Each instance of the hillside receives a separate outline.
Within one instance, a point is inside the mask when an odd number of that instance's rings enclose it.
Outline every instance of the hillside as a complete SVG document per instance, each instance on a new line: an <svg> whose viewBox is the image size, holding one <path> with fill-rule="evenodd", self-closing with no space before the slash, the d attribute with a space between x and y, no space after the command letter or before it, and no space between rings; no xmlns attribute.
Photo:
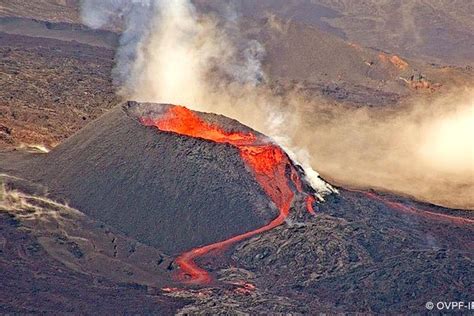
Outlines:
<svg viewBox="0 0 474 316"><path fill-rule="evenodd" d="M0 6L0 16L30 18L54 22L58 22L79 23L80 17L78 8L80 1L78 0L41 0L27 1L27 2L20 0L3 0Z"/></svg>
<svg viewBox="0 0 474 316"><path fill-rule="evenodd" d="M366 47L376 48L394 54L431 63L465 66L472 65L474 58L472 47L474 43L474 23L472 17L474 13L474 7L470 0L442 1L425 1L421 0L405 1L381 1L371 0L365 1L339 0L266 0L257 1L247 0L231 1L245 15L253 17L261 17L267 14L274 14L282 18L315 26L322 31L336 35L342 39ZM211 0L196 0L196 2L208 5L218 6L219 1ZM455 45L455 50L451 49Z"/></svg>
<svg viewBox="0 0 474 316"><path fill-rule="evenodd" d="M77 1L18 1L10 0L2 3L2 16L0 20L1 80L6 88L0 92L0 142L5 146L18 146L22 144L41 144L51 147L72 134L111 106L117 99L114 95L116 88L112 83L113 55L120 35L111 31L91 30L79 24ZM364 47L363 42L352 42L316 24L295 18L289 21L278 16L252 17L247 14L241 20L241 28L246 38L256 39L262 43L266 52L263 65L275 94L283 93L297 89L309 98L323 98L330 102L341 102L359 106L375 106L396 104L408 96L471 84L474 78L472 69L430 64L418 58L412 59L404 57L402 50L389 52ZM199 4L207 11L216 10L216 5L210 1ZM259 2L255 10L269 10L269 6ZM287 10L301 10L290 5ZM242 8L246 9L246 2L242 2Z"/></svg>
<svg viewBox="0 0 474 316"><path fill-rule="evenodd" d="M100 311L130 311L138 314L175 312L213 314L226 312L257 313L309 313L313 311L338 312L382 312L425 311L425 303L437 295L467 300L472 283L468 275L473 268L471 255L474 213L438 207L396 196L369 191L357 191L340 188L323 193L313 190L305 180L303 169L284 156L281 149L250 129L233 120L212 114L196 113L171 105L139 104L132 102L113 109L47 154L1 151L0 229L5 232L0 251L9 258L1 264L7 274L8 295L0 297L5 312L76 311L85 303L98 304ZM28 298L33 291L39 291L45 300L31 302ZM75 293L70 305L52 303L56 299L62 302L69 293ZM197 118L200 125L182 124ZM95 299L104 295L106 299L99 304ZM120 295L127 295L126 299L117 301ZM40 271L40 277L30 271ZM142 298L143 304L134 304Z"/></svg>
<svg viewBox="0 0 474 316"><path fill-rule="evenodd" d="M201 315L426 314L429 301L473 301L474 229L472 158L472 101L474 96L473 11L471 1L325 0L93 0L89 18L103 28L93 29L80 22L80 0L2 0L0 4L0 234L0 314L66 314Z"/></svg>

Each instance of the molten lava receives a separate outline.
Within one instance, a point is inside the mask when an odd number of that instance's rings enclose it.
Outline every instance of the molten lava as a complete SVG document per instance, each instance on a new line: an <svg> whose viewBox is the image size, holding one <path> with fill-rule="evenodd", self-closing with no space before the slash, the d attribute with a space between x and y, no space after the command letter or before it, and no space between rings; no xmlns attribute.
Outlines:
<svg viewBox="0 0 474 316"><path fill-rule="evenodd" d="M406 213L411 214L438 221L442 221L459 225L470 225L474 224L474 220L467 218L460 217L444 214L434 212L426 210L419 209L412 206L405 205L399 202L389 200L389 199L375 193L355 190L350 191L361 193L373 200L381 202L393 209Z"/></svg>
<svg viewBox="0 0 474 316"><path fill-rule="evenodd" d="M190 282L197 283L210 283L211 278L207 271L197 266L195 259L212 251L223 249L235 243L272 229L282 224L289 214L295 194L290 183L292 183L298 192L302 192L302 185L298 173L288 157L280 147L267 140L263 140L250 132L228 132L218 126L210 124L202 119L192 111L182 106L172 106L165 113L157 119L145 118L140 119L143 125L155 127L162 131L171 132L191 137L203 139L219 143L224 143L232 145L239 149L240 155L247 166L252 170L257 181L279 210L279 215L269 223L262 227L231 238L226 240L194 249L179 256L176 261L185 277L188 277ZM314 214L313 204L315 200L312 195L308 195L306 202L307 208L310 213ZM287 176L288 170L290 174L290 180ZM180 278L185 282L185 278Z"/></svg>
<svg viewBox="0 0 474 316"><path fill-rule="evenodd" d="M149 118L143 118L142 123L147 126L156 126L159 130L171 132L196 138L200 138L220 143L228 143L238 146L241 144L248 144L256 141L256 137L252 133L229 132L224 131L222 128L207 123L187 108L180 106L173 106L163 116L156 120Z"/></svg>
<svg viewBox="0 0 474 316"><path fill-rule="evenodd" d="M309 195L306 198L306 205L308 212L312 214L312 215L316 215L316 213L313 206L316 201L314 197L315 196Z"/></svg>

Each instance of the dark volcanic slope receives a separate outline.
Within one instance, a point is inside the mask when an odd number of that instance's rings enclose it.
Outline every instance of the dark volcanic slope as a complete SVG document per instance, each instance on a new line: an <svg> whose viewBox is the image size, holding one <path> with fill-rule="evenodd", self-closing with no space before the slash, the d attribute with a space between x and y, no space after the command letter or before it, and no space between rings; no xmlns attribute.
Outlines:
<svg viewBox="0 0 474 316"><path fill-rule="evenodd" d="M256 18L271 14L295 21L316 26L321 30L336 35L341 38L358 43L367 47L375 47L412 58L422 58L437 62L453 64L472 64L474 55L472 47L474 42L473 30L474 24L472 17L474 13L474 7L471 0L449 0L427 1L423 0L395 1L366 0L362 1L343 0L241 0L232 1L242 14ZM199 4L216 5L222 5L222 0L194 0Z"/></svg>
<svg viewBox="0 0 474 316"><path fill-rule="evenodd" d="M429 301L441 301L445 296L459 301L468 300L474 284L470 271L474 269L473 245L474 221L471 213L457 210L451 210L426 204L413 202L408 199L369 192L359 192L340 189L339 193L327 197L325 203L318 204L318 215L309 221L279 227L262 236L245 241L237 246L233 256L234 260L257 277L256 283L258 288L271 291L277 295L286 295L301 301L301 305L317 311L322 309L321 302L332 307L334 311L355 313L360 312L387 313L426 312L425 303Z"/></svg>
<svg viewBox="0 0 474 316"><path fill-rule="evenodd" d="M5 200L15 207L5 208L10 217L0 217L0 229L5 237L0 240L0 255L6 254L6 260L0 260L6 273L6 286L0 289L0 306L6 306L5 311L50 311L50 303L34 305L27 310L20 305L30 293L41 292L41 298L63 300L78 287L83 286L82 300L73 300L71 311L84 301L98 304L89 292L110 296L102 305L104 312L113 311L116 295L129 295L116 306L128 313L121 304L132 305L132 312L147 314L159 308L172 309L180 306L177 301L163 302L159 295L154 306L148 299L150 294L159 291L175 298L188 299L187 305L178 312L185 314L211 314L240 312L249 314L339 312L391 313L424 312L427 301L468 301L474 284L469 272L473 270L473 213L446 209L387 194L339 189L339 193L326 196L326 201L312 204L312 213L305 205L304 194L296 194L287 217L271 229L222 246L194 248L198 245L207 245L267 224L277 216L269 208L270 202L243 163L235 147L145 127L148 118L164 130L193 131L189 120L172 123L169 110L184 107L130 103L115 108L48 154L26 154L19 151L0 152L0 172L35 180L52 188L54 196L67 198L83 212L112 226L112 233L94 221L79 221L63 207L53 213L59 204L42 198L43 188L8 176L4 182L21 191L30 184L41 197L24 197L30 205L12 195ZM237 122L217 115L197 113L200 118L231 131L250 131ZM198 280L201 272L215 280L204 289L182 283L176 289L168 277L185 282L187 275ZM174 258L146 245L137 247L134 238L173 254L193 248ZM211 251L223 248L229 251L217 257ZM147 296L143 305L135 308L134 301ZM69 268L58 274L53 272L61 268L57 260ZM117 228L133 237L120 237ZM287 182L298 185L291 174ZM22 234L25 228L29 228L29 235ZM97 283L102 277L109 282ZM273 182L278 182L278 177L270 177ZM87 275L80 278L78 271Z"/></svg>
<svg viewBox="0 0 474 316"><path fill-rule="evenodd" d="M154 128L144 126L122 106L118 106L96 121L92 123L48 154L40 157L23 170L25 178L33 178L49 187L55 197L65 198L75 207L91 216L115 227L137 239L171 254L221 240L263 226L277 215L268 206L270 202L241 159L236 148L225 144L220 144L159 131Z"/></svg>
<svg viewBox="0 0 474 316"><path fill-rule="evenodd" d="M0 32L0 147L18 146L23 143L28 144L41 144L52 147L68 137L117 103L111 79L114 51L103 47L92 46L72 41L64 41L56 39L16 35ZM69 33L62 35L72 37ZM50 30L51 34L57 32Z"/></svg>
<svg viewBox="0 0 474 316"><path fill-rule="evenodd" d="M65 314L69 313L85 315L102 314L172 314L179 308L183 306L185 302L162 296L158 288L130 282L120 282L111 280L109 276L116 272L115 267L120 260L111 260L105 263L102 271L96 270L89 274L83 272L65 265L52 256L42 243L42 238L37 238L31 230L25 227L12 214L4 213L0 206L0 232L1 236L0 249L0 269L1 273L0 292L0 314ZM56 238L56 243L70 246L74 244L74 253L77 261L86 262L94 259L83 253L77 245L59 234L50 238ZM121 266L124 275L127 271L130 277L136 272L128 267ZM112 272L104 278L103 272L107 269ZM62 253L63 258L68 256Z"/></svg>

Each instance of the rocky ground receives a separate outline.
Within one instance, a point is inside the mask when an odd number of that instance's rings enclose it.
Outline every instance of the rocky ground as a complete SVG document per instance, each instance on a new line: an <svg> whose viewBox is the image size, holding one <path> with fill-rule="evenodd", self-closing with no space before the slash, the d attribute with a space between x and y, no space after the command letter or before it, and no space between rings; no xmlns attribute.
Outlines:
<svg viewBox="0 0 474 316"><path fill-rule="evenodd" d="M2 233L0 257L4 278L1 302L2 312L119 312L167 314L240 314L277 313L306 314L314 312L386 312L403 313L407 310L425 312L425 302L450 297L467 301L474 287L469 273L474 268L472 252L473 217L464 212L447 211L426 205L414 204L436 214L455 216L460 222L441 216L427 217L420 213L408 213L388 207L386 203L369 199L365 193L343 191L319 205L317 215L312 217L298 211L282 226L262 235L250 239L223 253L217 253L199 260L199 264L211 272L215 279L210 285L188 287L173 281L175 265L168 256L119 233L112 228L89 218L78 211L41 196L37 187L34 195L22 192L28 190L25 183L3 176L0 206L0 225ZM14 187L22 190L11 191Z"/></svg>
<svg viewBox="0 0 474 316"><path fill-rule="evenodd" d="M186 300L165 297L157 284L163 284L163 279L169 260L154 249L143 245L126 237L103 224L92 220L75 210L40 196L15 191L5 190L4 184L12 180L2 177L0 191L0 268L2 272L0 312L5 314L50 313L94 314L101 313L150 313L171 314L186 304Z"/></svg>
<svg viewBox="0 0 474 316"><path fill-rule="evenodd" d="M0 81L2 88L0 94L0 146L18 146L22 144L39 144L52 147L72 134L112 106L117 100L112 83L111 74L114 52L109 49L72 42L61 41L53 39L30 37L0 33Z"/></svg>
<svg viewBox="0 0 474 316"><path fill-rule="evenodd" d="M232 234L243 233L266 223L255 210L270 210L264 202L251 205L252 198L265 195L244 180L246 173L234 166L207 170L206 164L219 158L236 165L238 154L233 148L175 134L161 133L140 124L118 107L84 129L48 154L28 153L19 150L1 152L0 172L4 172L0 207L9 233L3 240L6 272L25 266L29 270L37 264L34 258L22 256L22 261L16 259L7 246L16 244L17 234L24 233L37 241L43 263L42 268L60 269L68 275L74 272L93 279L102 278L112 284L105 288L87 290L116 299L118 290L124 287L152 299L155 305L135 307L134 313L167 313L172 310L178 314L273 313L307 314L314 312L424 312L426 302L446 297L468 302L474 283L469 273L473 268L474 213L442 208L391 195L341 189L328 195L315 206L316 214L312 215L297 196L289 215L283 225L232 246L198 257L196 263L211 274L212 283L186 284L175 278L181 267L173 260L184 245L188 247L220 241L232 230ZM27 307L32 311L70 310L34 295ZM40 286L46 295L56 295L58 274L42 279L27 279L35 286ZM158 153L174 151L164 145L176 148L178 154L163 165ZM166 189L176 184L184 190L173 199L166 195ZM115 148L120 144L142 146L148 150L131 149L131 154ZM4 298L7 311L22 311L16 301ZM213 120L237 128L237 122L213 115ZM75 206L82 205L84 213L55 201L71 200ZM115 308L126 310L133 301L124 301ZM61 293L74 290L69 281ZM248 193L237 192L239 182ZM16 277L14 272L7 272L12 283ZM30 295L30 290L18 294L19 298ZM123 143L129 137L135 138L135 142ZM132 157L139 152L142 162ZM110 310L107 301L103 306L105 312ZM163 295L174 299L168 302Z"/></svg>
<svg viewBox="0 0 474 316"><path fill-rule="evenodd" d="M27 3L21 0L3 0L0 6L0 16L10 17L12 16L16 17L31 18L53 22L59 22L78 23L80 20L80 14L78 9L79 1L77 0L40 0L30 1Z"/></svg>
<svg viewBox="0 0 474 316"><path fill-rule="evenodd" d="M355 192L342 189L319 205L314 217L301 210L292 210L295 214L278 228L245 241L220 253L214 253L199 259L198 263L212 274L214 281L210 285L190 286L175 282L176 265L173 256L149 241L156 237L153 230L147 230L148 239L139 233L122 229L130 222L109 216L110 226L67 205L65 196L55 198L44 188L2 174L0 185L0 267L2 274L0 285L0 313L47 313L220 314L257 314L261 313L308 314L315 312L424 313L426 301L473 300L467 295L474 292L473 269L473 214L414 202L408 199L368 192ZM398 21L421 4L417 1L397 8L367 5L370 10L354 6L348 1L326 2L291 1L288 11L266 5L262 0L257 11L246 14L247 35L262 42L268 51L265 67L272 77L269 83L275 93L297 90L306 97L353 105L389 106L412 94L433 94L443 89L472 82L473 69L462 62L471 60L469 35L464 31L472 22L465 18L469 8L461 1L453 7L464 12L455 14L440 4L429 5L446 13L436 19L428 9L397 36ZM111 77L114 61L114 40L109 33L94 33L79 26L78 2L73 0L5 0L0 6L0 163L13 171L30 164L33 154L17 147L41 145L52 149L119 102ZM431 29L432 24L445 29L455 25L452 38L441 32L425 43L416 39ZM439 41L459 44L454 66L444 66L455 56L437 48ZM240 230L263 219L259 214L233 227ZM54 163L50 163L50 180L61 191ZM379 24L390 11L395 11L394 20L387 25ZM96 189L92 186L79 193L78 202ZM101 173L90 165L88 171L100 179ZM105 145L99 159L107 159ZM100 194L95 197L100 202L109 202ZM82 154L79 147L68 158ZM296 12L315 12L319 14L296 15ZM81 176L80 172L72 175L65 173L70 179ZM182 155L198 156L195 150ZM365 36L372 32L388 36ZM195 1L207 6L213 1ZM151 201L156 192L146 192ZM168 146L173 148L174 141L170 137ZM185 203L177 196L174 202ZM293 18L290 23L280 17ZM247 185L240 190L255 189ZM148 184L144 174L143 187ZM118 167L103 165L111 170ZM220 201L225 206L225 195Z"/></svg>
<svg viewBox="0 0 474 316"><path fill-rule="evenodd" d="M321 30L353 43L357 43L367 47L377 48L387 52L398 54L430 63L457 65L463 66L469 64L473 66L474 54L471 48L474 42L472 35L474 25L471 17L474 12L473 4L468 0L442 1L431 1L415 0L407 2L370 0L359 2L348 0L262 0L257 2L250 0L243 0L234 5L245 15L255 17L261 17L267 15L272 15L314 26ZM218 6L222 1L213 0L195 0L197 4Z"/></svg>
<svg viewBox="0 0 474 316"><path fill-rule="evenodd" d="M439 218L423 218L423 214L408 214L389 207L383 202L366 199L363 193L343 191L328 198L327 202L320 205L320 212L315 219L305 223L296 222L239 245L233 255L235 260L257 275L265 276L257 279L268 289L276 293L291 293L296 297L316 297L321 301L345 311L359 312L368 311L379 313L386 311L388 305L390 312L423 311L425 302L441 296L459 296L466 300L473 287L473 280L467 273L473 268L472 243L473 221L453 222ZM429 210L430 206L420 206L424 211ZM454 288L449 285L454 283L458 284Z"/></svg>

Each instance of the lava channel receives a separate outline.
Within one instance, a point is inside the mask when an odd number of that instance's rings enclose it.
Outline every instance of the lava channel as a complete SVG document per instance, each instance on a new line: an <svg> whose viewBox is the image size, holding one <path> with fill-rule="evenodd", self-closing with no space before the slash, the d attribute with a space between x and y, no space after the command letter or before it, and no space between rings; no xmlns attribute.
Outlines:
<svg viewBox="0 0 474 316"><path fill-rule="evenodd" d="M220 143L226 143L234 146L239 149L240 155L248 167L252 170L257 181L279 210L279 215L268 224L255 230L244 233L219 242L193 249L178 256L176 262L183 274L178 277L180 281L199 284L211 283L212 279L207 271L201 268L195 263L195 259L216 250L222 250L233 244L270 230L282 224L288 216L295 194L289 183L291 181L298 192L302 192L302 185L298 173L288 157L280 147L267 140L263 141L251 132L228 132L218 126L210 124L202 119L192 111L182 106L172 106L163 115L156 119L148 118L141 118L141 123L146 126L153 126L162 131L171 132L191 137L204 139ZM309 193L305 201L309 213L314 214L313 204L316 199ZM287 168L291 168L291 176L289 180L286 175Z"/></svg>
<svg viewBox="0 0 474 316"><path fill-rule="evenodd" d="M392 201L380 195L371 192L355 190L351 190L349 191L361 193L373 200L383 203L389 207L404 213L411 214L437 221L442 221L459 225L474 224L474 220L467 218L459 217L451 215L443 214L417 208L413 206L406 205L400 202Z"/></svg>

